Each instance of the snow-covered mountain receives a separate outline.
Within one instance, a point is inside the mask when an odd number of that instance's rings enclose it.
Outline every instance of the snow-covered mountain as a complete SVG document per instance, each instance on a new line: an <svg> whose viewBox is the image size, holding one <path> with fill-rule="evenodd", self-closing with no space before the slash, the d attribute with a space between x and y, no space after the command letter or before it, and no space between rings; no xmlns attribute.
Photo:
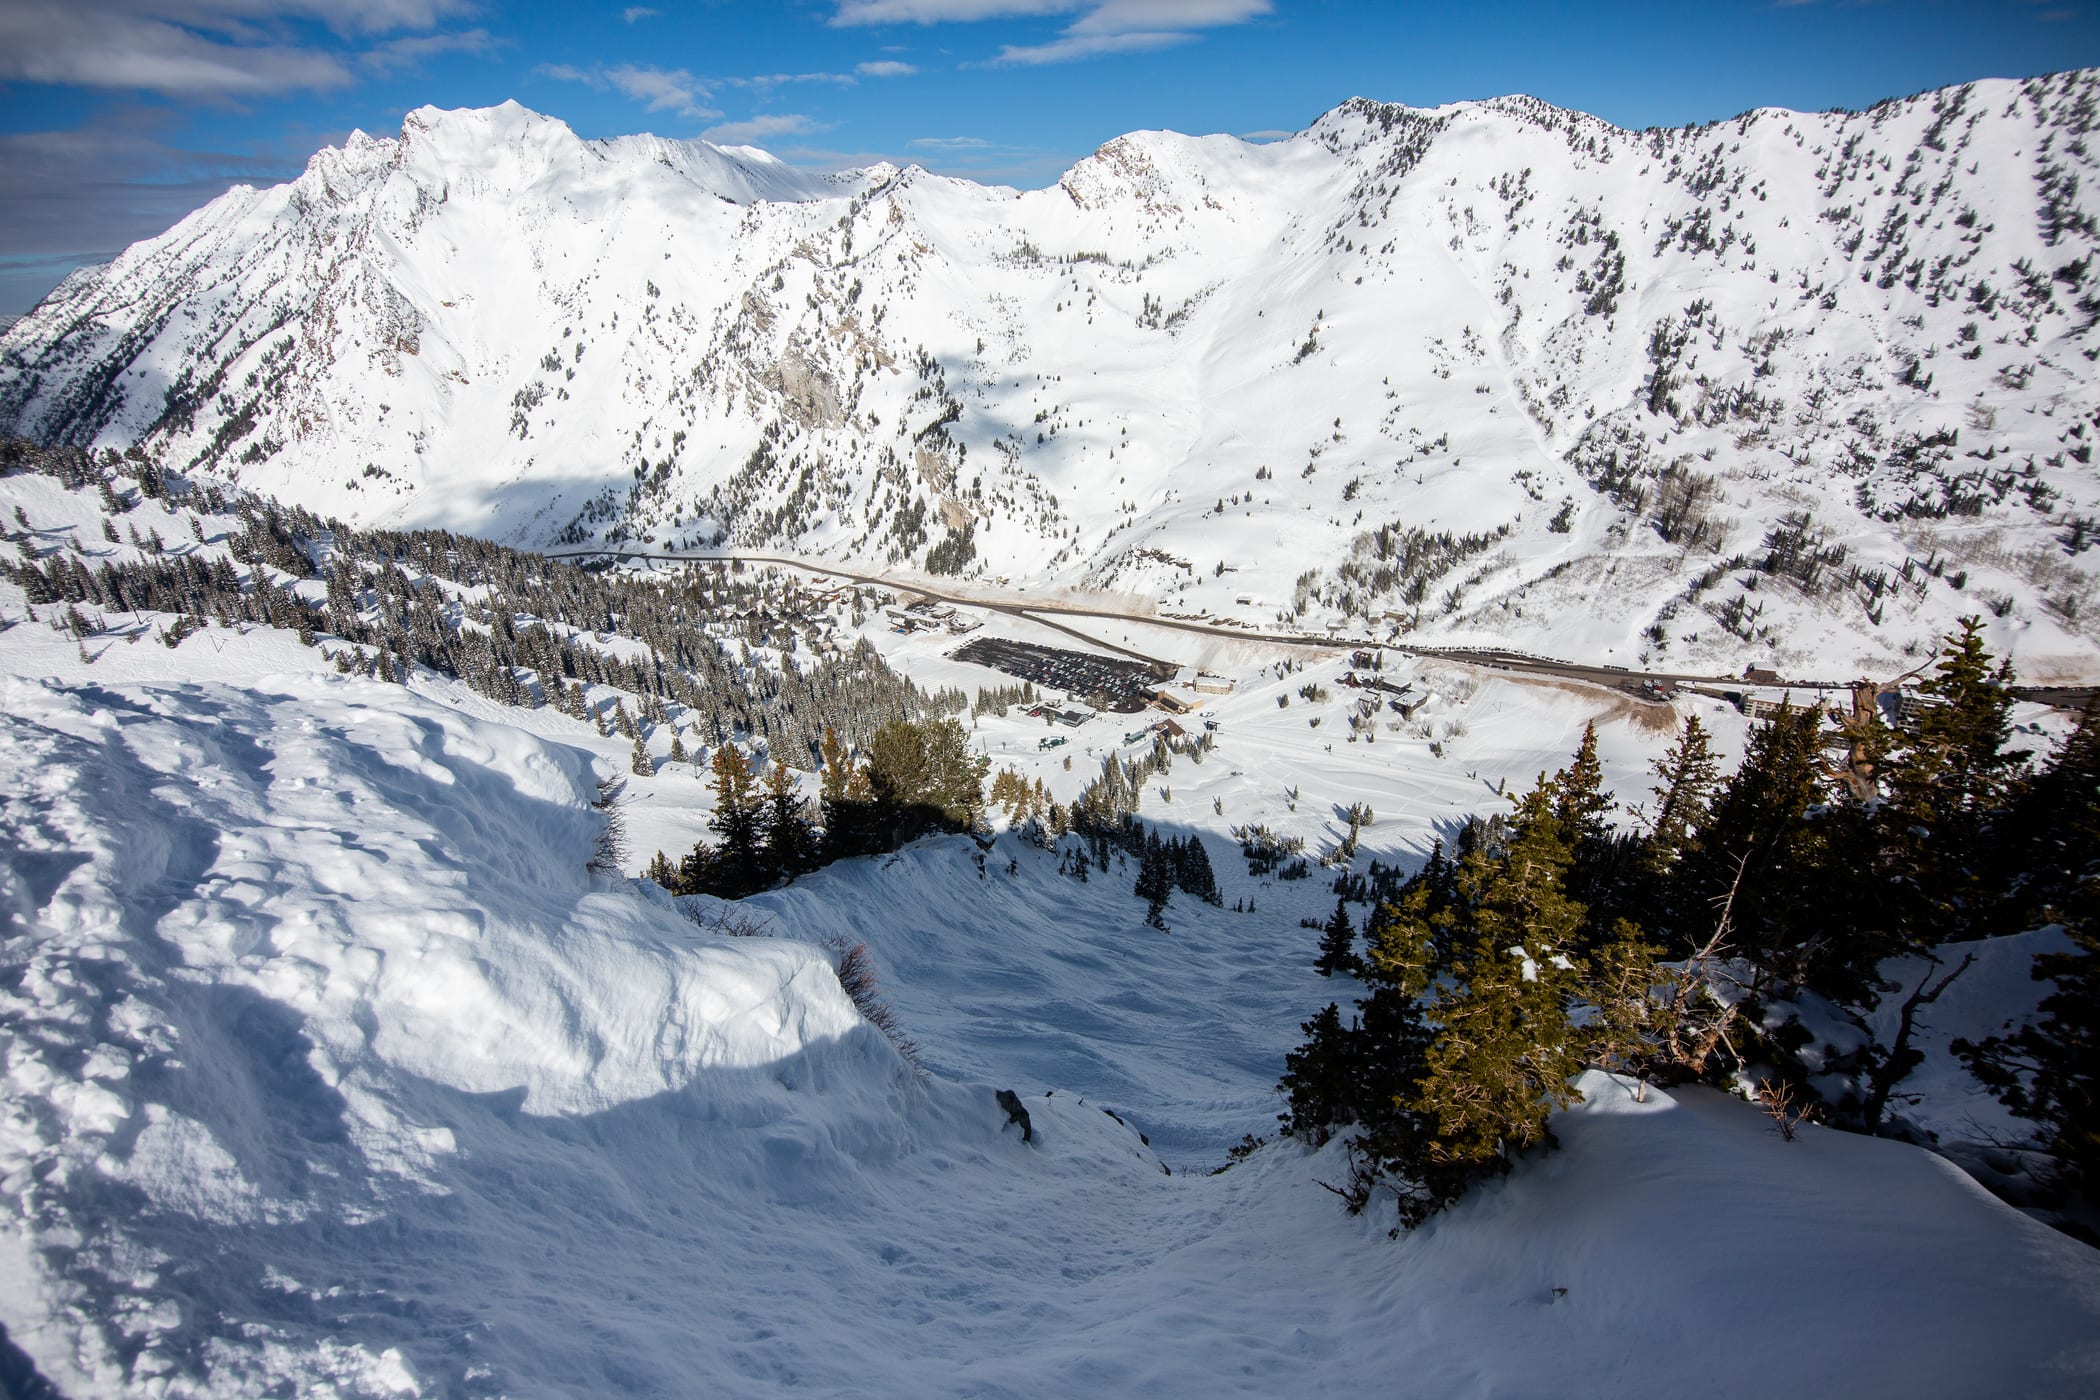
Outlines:
<svg viewBox="0 0 2100 1400"><path fill-rule="evenodd" d="M234 190L164 234L70 280L0 339L0 433L143 450L360 523L441 523L522 543L715 544L982 576L987 582L1119 589L1170 611L1312 627L1334 622L1669 668L1773 661L1796 675L1901 670L1957 615L1981 612L2030 680L2082 676L2092 668L2100 488L2090 458L2100 420L2092 137L2100 72L1958 86L1854 113L1755 112L1699 128L1631 132L1524 97L1418 110L1353 99L1276 144L1148 132L1113 140L1047 189L1021 193L887 167L817 178L756 151L638 137L594 143L519 107L409 114L397 139L355 136L284 187Z"/></svg>

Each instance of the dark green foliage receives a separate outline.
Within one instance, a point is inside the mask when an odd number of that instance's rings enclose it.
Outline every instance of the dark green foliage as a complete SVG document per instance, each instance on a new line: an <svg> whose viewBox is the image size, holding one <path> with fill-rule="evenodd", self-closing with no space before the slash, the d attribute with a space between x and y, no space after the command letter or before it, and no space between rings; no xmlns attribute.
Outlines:
<svg viewBox="0 0 2100 1400"><path fill-rule="evenodd" d="M1354 1025L1344 1031L1337 1015L1315 1019L1286 1083L1288 1131L1317 1141L1354 1122L1352 1181L1341 1194L1359 1210L1381 1189L1392 1191L1403 1224L1416 1224L1529 1149L1551 1145L1546 1125L1551 1112L1571 1101L1570 1079L1582 1066L1586 1042L1568 1017L1581 982L1569 951L1586 912L1563 888L1573 858L1563 813L1578 821L1596 804L1577 763L1572 784L1567 773L1541 782L1519 802L1516 818L1497 832L1475 828L1456 862L1444 861L1439 847L1428 866L1373 916L1362 975L1369 989Z"/></svg>
<svg viewBox="0 0 2100 1400"><path fill-rule="evenodd" d="M893 721L879 728L869 741L865 757L872 826L887 849L895 849L917 836L938 830L965 830L977 824L983 813L983 783L990 761L969 751L967 732L956 721L947 719L924 722Z"/></svg>
<svg viewBox="0 0 2100 1400"><path fill-rule="evenodd" d="M1651 790L1655 803L1646 850L1650 868L1660 875L1674 867L1698 832L1705 826L1719 781L1719 761L1712 752L1707 732L1696 714L1687 714L1677 740L1652 769L1659 782Z"/></svg>
<svg viewBox="0 0 2100 1400"><path fill-rule="evenodd" d="M764 863L776 879L791 880L815 867L819 847L818 834L807 810L807 804L797 790L792 772L785 764L774 762L769 769L763 802Z"/></svg>
<svg viewBox="0 0 2100 1400"><path fill-rule="evenodd" d="M866 761L855 767L836 730L827 730L821 745L820 805L822 828L814 822L787 766L775 760L762 793L748 763L733 744L718 747L713 763L716 810L709 823L720 844L699 843L666 882L657 871L670 869L667 857L651 874L674 893L706 893L733 899L765 889L837 859L897 849L904 842L929 832L967 830L983 812L982 781L987 761L969 752L966 734L953 719L917 723L901 721L883 727L869 746Z"/></svg>
<svg viewBox="0 0 2100 1400"><path fill-rule="evenodd" d="M1923 946L1989 933L1993 908L2006 892L2008 870L2001 840L2005 818L2024 780L2027 754L2009 751L2012 672L2006 663L1993 667L1982 643L1980 621L1972 616L1947 638L1934 674L1919 686L1925 702L1885 771L1886 806L1881 824L1882 862L1899 894L1897 935L1908 944Z"/></svg>
<svg viewBox="0 0 2100 1400"><path fill-rule="evenodd" d="M977 554L974 532L975 521L970 521L959 530L951 528L943 539L928 549L925 564L926 572L937 575L961 574Z"/></svg>
<svg viewBox="0 0 2100 1400"><path fill-rule="evenodd" d="M1277 1088L1286 1096L1288 1108L1280 1117L1283 1131L1316 1147L1324 1144L1338 1128L1355 1122L1358 1111L1358 1097L1354 1083L1359 1056L1356 1031L1342 1028L1338 1005L1330 1002L1316 1017L1300 1025L1307 1041L1286 1056L1285 1072Z"/></svg>
<svg viewBox="0 0 2100 1400"><path fill-rule="evenodd" d="M1354 973L1359 965L1354 949L1355 930L1349 918L1346 899L1338 898L1334 912L1324 929L1315 969L1323 976L1330 976L1336 973Z"/></svg>
<svg viewBox="0 0 2100 1400"><path fill-rule="evenodd" d="M708 823L719 842L706 869L706 892L735 899L772 885L761 852L765 830L763 808L749 764L736 745L724 744L717 749L712 763L715 810Z"/></svg>
<svg viewBox="0 0 2100 1400"><path fill-rule="evenodd" d="M1146 924L1164 929L1162 914L1172 893L1172 867L1167 853L1155 834L1150 834L1142 848L1134 893L1147 901Z"/></svg>
<svg viewBox="0 0 2100 1400"><path fill-rule="evenodd" d="M408 664L460 679L485 696L507 705L557 704L577 716L584 684L613 687L645 701L683 705L710 744L738 737L805 768L827 726L859 742L891 718L919 719L968 704L959 692L929 697L889 669L872 646L779 666L752 664L749 647L797 648L804 626L791 600L793 580L719 565L697 565L646 575L590 570L447 531L363 531L249 494L228 502L216 486L199 487L132 462L142 492L194 510L237 513L241 523L225 540L230 554L151 552L141 559L89 564L66 553L0 566L34 601L90 604L109 615L151 610L232 624L255 623L349 645L388 679ZM0 441L0 471L37 470L73 489L103 489L111 469L84 453ZM322 582L326 598L311 603L287 586L300 578ZM605 633L643 643L642 656L605 646ZM461 603L450 584L477 591L479 602ZM537 697L520 673L546 678Z"/></svg>
<svg viewBox="0 0 2100 1400"><path fill-rule="evenodd" d="M1824 946L1835 924L1822 872L1828 868L1829 824L1809 815L1831 798L1821 767L1820 719L1816 711L1787 708L1752 729L1742 763L1724 786L1705 825L1686 846L1671 873L1662 904L1671 912L1680 951L1688 951L1711 929L1714 912L1731 899L1734 949L1777 980L1798 985L1811 969L1830 963Z"/></svg>
<svg viewBox="0 0 2100 1400"><path fill-rule="evenodd" d="M1182 891L1214 907L1222 905L1222 896L1201 838L1192 834L1185 838L1170 839L1166 844L1173 885Z"/></svg>

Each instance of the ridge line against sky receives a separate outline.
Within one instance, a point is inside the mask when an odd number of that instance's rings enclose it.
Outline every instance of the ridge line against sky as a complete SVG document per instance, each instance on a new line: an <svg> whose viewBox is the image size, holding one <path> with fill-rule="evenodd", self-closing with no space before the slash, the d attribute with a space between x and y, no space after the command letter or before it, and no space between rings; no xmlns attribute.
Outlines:
<svg viewBox="0 0 2100 1400"><path fill-rule="evenodd" d="M1980 77L2019 77L2100 63L2100 6L2089 0L1714 0L1704 5L1594 4L1576 15L1548 0L1485 0L1465 7L1349 0L815 0L502 4L481 0L10 0L0 8L0 315L23 312L74 267L107 259L239 183L281 182L355 127L389 135L415 106L486 106L514 98L592 138L641 132L763 146L793 163L828 170L889 160L985 181L1040 187L1108 138L1149 127L1269 138L1299 129L1352 94L1420 106L1523 92L1633 128L1714 120L1754 107L1847 108Z"/></svg>

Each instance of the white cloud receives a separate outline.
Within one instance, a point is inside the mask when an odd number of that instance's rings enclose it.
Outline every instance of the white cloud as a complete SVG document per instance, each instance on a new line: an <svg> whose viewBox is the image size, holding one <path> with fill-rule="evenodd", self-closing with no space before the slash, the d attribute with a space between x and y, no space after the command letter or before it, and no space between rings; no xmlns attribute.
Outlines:
<svg viewBox="0 0 2100 1400"><path fill-rule="evenodd" d="M856 79L851 75L827 72L807 72L803 73L781 73L724 79L720 80L727 85L767 91L778 86L803 83L819 83L846 86L855 85Z"/></svg>
<svg viewBox="0 0 2100 1400"><path fill-rule="evenodd" d="M1077 34L1068 31L1066 36L1042 45L1024 46L1006 45L984 66L1005 65L1045 65L1110 54L1154 50L1188 42L1197 36L1186 32L1136 32Z"/></svg>
<svg viewBox="0 0 2100 1400"><path fill-rule="evenodd" d="M1084 0L840 0L831 23L843 26L900 23L928 24L1068 13L1085 7Z"/></svg>
<svg viewBox="0 0 2100 1400"><path fill-rule="evenodd" d="M661 12L652 8L641 6L632 6L622 10L622 17L624 22L631 25L643 19L657 16Z"/></svg>
<svg viewBox="0 0 2100 1400"><path fill-rule="evenodd" d="M843 26L902 23L929 24L1079 14L1067 33L1159 32L1192 30L1239 23L1272 10L1272 0L838 0L831 24Z"/></svg>
<svg viewBox="0 0 2100 1400"><path fill-rule="evenodd" d="M764 114L740 121L727 122L704 130L701 135L707 140L722 145L747 144L783 135L801 135L823 130L827 124L821 124L802 114Z"/></svg>
<svg viewBox="0 0 2100 1400"><path fill-rule="evenodd" d="M927 137L913 139L907 144L912 147L948 151L962 151L989 147L991 143L981 138L969 137Z"/></svg>
<svg viewBox="0 0 2100 1400"><path fill-rule="evenodd" d="M1068 35L1179 31L1239 24L1270 11L1270 0L1102 0L1068 28Z"/></svg>
<svg viewBox="0 0 2100 1400"><path fill-rule="evenodd" d="M106 260L131 242L158 234L235 183L270 184L295 175L313 149L341 136L288 135L272 148L241 152L186 149L164 139L175 118L167 109L115 105L82 128L0 134L0 188L8 191L7 218L0 221L0 312L24 310L75 266Z"/></svg>
<svg viewBox="0 0 2100 1400"><path fill-rule="evenodd" d="M902 77L916 74L919 70L910 63L893 60L880 60L860 63L856 67L855 72L862 76L877 78Z"/></svg>
<svg viewBox="0 0 2100 1400"><path fill-rule="evenodd" d="M373 49L340 51L298 39L300 29L320 25L338 36L370 36L397 30L427 30L469 7L467 0L10 0L0 7L0 80L104 89L148 91L179 98L239 98L298 90L327 90L351 84L354 65L382 68L414 59L401 40ZM425 53L487 45L486 35L427 36Z"/></svg>
<svg viewBox="0 0 2100 1400"><path fill-rule="evenodd" d="M642 102L649 111L672 111L691 118L703 119L721 115L706 105L707 88L684 69L664 70L653 67L622 65L603 71L605 81L627 98Z"/></svg>
<svg viewBox="0 0 2100 1400"><path fill-rule="evenodd" d="M698 78L685 69L666 70L650 66L627 65L587 69L565 64L540 64L533 71L537 75L561 81L579 83L602 90L611 89L653 111L671 111L688 118L705 121L723 114L708 104L714 83Z"/></svg>
<svg viewBox="0 0 2100 1400"><path fill-rule="evenodd" d="M843 26L900 23L929 24L1076 15L1056 39L1041 44L1006 44L986 65L1044 65L1110 54L1161 49L1193 40L1201 30L1241 23L1272 11L1273 0L838 0L831 24Z"/></svg>
<svg viewBox="0 0 2100 1400"><path fill-rule="evenodd" d="M483 53L500 43L484 29L477 28L469 31L396 37L359 56L361 63L370 70L385 73L413 66L427 59L447 52Z"/></svg>

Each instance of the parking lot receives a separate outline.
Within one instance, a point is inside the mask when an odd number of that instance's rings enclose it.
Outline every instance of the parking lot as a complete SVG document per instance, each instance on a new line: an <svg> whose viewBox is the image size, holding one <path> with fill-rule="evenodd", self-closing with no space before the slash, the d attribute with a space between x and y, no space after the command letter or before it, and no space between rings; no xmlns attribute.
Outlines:
<svg viewBox="0 0 2100 1400"><path fill-rule="evenodd" d="M996 637L982 637L971 640L949 654L954 659L982 665L1047 688L1083 698L1105 709L1128 714L1144 708L1143 692L1164 678L1156 668L1145 664Z"/></svg>

